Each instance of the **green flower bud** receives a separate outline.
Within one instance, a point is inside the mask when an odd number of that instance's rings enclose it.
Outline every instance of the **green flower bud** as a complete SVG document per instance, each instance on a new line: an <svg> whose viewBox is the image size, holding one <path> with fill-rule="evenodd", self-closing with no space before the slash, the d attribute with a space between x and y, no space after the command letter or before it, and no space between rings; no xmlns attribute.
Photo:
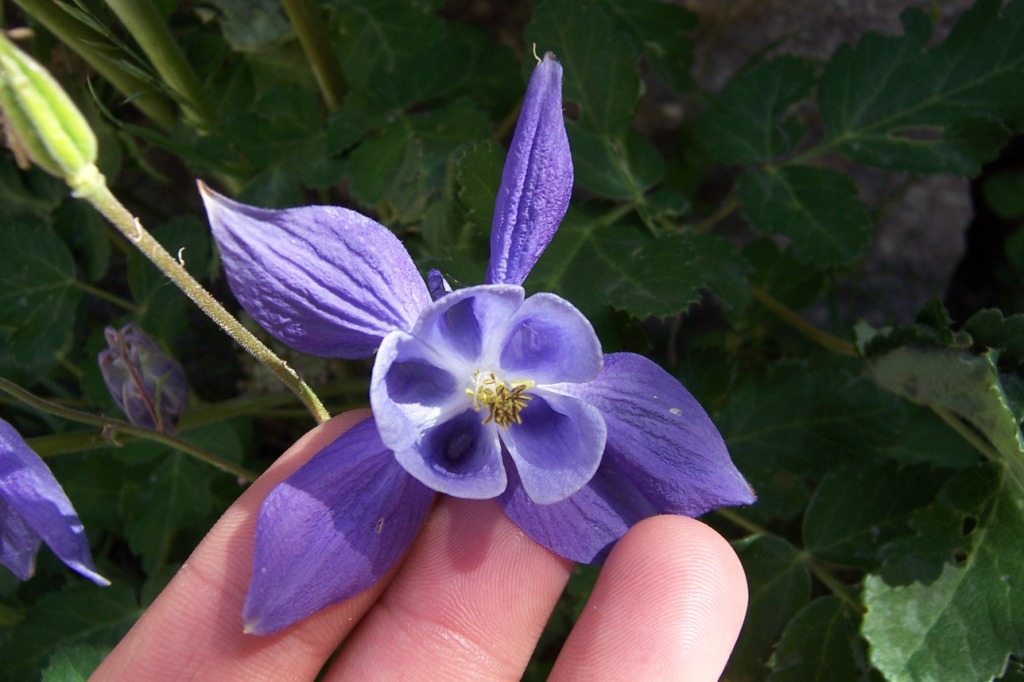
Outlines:
<svg viewBox="0 0 1024 682"><path fill-rule="evenodd" d="M64 178L73 189L78 189L100 174L96 167L97 145L95 135L81 112L56 80L37 62L20 50L0 31L0 104L9 135L13 134L31 161L48 172Z"/></svg>

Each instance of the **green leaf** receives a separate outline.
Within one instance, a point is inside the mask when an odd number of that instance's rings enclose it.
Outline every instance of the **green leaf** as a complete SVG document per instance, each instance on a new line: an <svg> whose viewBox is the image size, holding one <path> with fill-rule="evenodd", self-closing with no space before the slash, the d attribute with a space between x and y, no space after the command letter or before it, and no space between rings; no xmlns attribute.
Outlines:
<svg viewBox="0 0 1024 682"><path fill-rule="evenodd" d="M73 646L56 652L50 659L49 664L42 672L42 682L86 682L111 649L92 646Z"/></svg>
<svg viewBox="0 0 1024 682"><path fill-rule="evenodd" d="M689 70L693 59L693 42L691 34L697 28L698 16L685 7L656 0L605 0L605 5L618 22L626 29L641 48L657 75L675 90L680 92L689 90L694 86Z"/></svg>
<svg viewBox="0 0 1024 682"><path fill-rule="evenodd" d="M752 281L791 309L800 309L814 302L824 294L827 288L828 281L821 269L799 260L788 250L781 250L771 238L764 237L752 241L744 248L743 255L753 268Z"/></svg>
<svg viewBox="0 0 1024 682"><path fill-rule="evenodd" d="M915 10L904 14L905 34L897 36L867 35L856 47L842 46L827 65L819 86L819 105L827 133L823 145L865 164L903 172L977 174L982 163L993 158L1009 135L1008 122L1021 114L1021 101L1017 94L1024 64L1024 11L1019 1L1002 8L1000 0L980 0L959 20L947 39L934 49L927 48L930 28L922 12Z"/></svg>
<svg viewBox="0 0 1024 682"><path fill-rule="evenodd" d="M336 7L339 24L340 61L353 91L358 92L383 113L403 109L421 100L437 99L458 86L466 76L472 60L472 47L463 41L449 41L446 24L431 12L433 8L422 3L406 0L332 0L331 4Z"/></svg>
<svg viewBox="0 0 1024 682"><path fill-rule="evenodd" d="M293 33L292 27L277 0L210 0L210 4L218 10L218 19L226 40L234 49L242 51L253 51L265 48L284 39Z"/></svg>
<svg viewBox="0 0 1024 682"><path fill-rule="evenodd" d="M0 351L0 361L14 363L24 368L38 367L54 361L54 356L70 342L77 308L82 293L76 286L75 265L68 249L47 225L37 220L23 220L18 222L0 221L0 338L7 337L9 359Z"/></svg>
<svg viewBox="0 0 1024 682"><path fill-rule="evenodd" d="M758 492L759 500L749 511L760 518L793 518L802 512L809 496L810 482L817 480L831 468L847 462L863 462L875 459L895 440L900 411L898 402L879 390L871 381L847 376L840 371L809 367L805 364L780 364L767 377L750 379L735 391L716 420L735 463Z"/></svg>
<svg viewBox="0 0 1024 682"><path fill-rule="evenodd" d="M792 166L783 168L745 172L737 182L737 193L743 213L754 226L762 231L784 235L791 240L794 253L802 260L827 267L848 263L861 255L868 245L872 221L864 204L857 199L857 188L846 175L830 169Z"/></svg>
<svg viewBox="0 0 1024 682"><path fill-rule="evenodd" d="M985 201L1002 219L1011 220L1024 216L1024 174L1011 171L1004 171L995 173L985 179L981 187Z"/></svg>
<svg viewBox="0 0 1024 682"><path fill-rule="evenodd" d="M646 191L662 180L664 173L664 161L657 149L644 137L632 129L623 137L596 134L570 121L567 127L573 153L575 181L579 186L603 197L641 202Z"/></svg>
<svg viewBox="0 0 1024 682"><path fill-rule="evenodd" d="M67 194L66 185L58 179L39 170L25 172L18 169L13 158L5 157L0 159L0 224L12 223L24 220L38 220L47 217Z"/></svg>
<svg viewBox="0 0 1024 682"><path fill-rule="evenodd" d="M588 316L611 305L641 319L651 316L666 317L681 313L700 300L700 290L707 289L731 306L742 307L748 296L743 275L745 264L726 241L711 235L679 234L653 239L629 225L617 224L608 226L570 210L554 240L538 263L528 282L532 290L557 292L572 301Z"/></svg>
<svg viewBox="0 0 1024 682"><path fill-rule="evenodd" d="M630 128L641 89L636 63L636 54L630 37L619 28L597 0L545 0L534 4L533 19L525 30L526 44L536 44L538 53L554 52L564 68L563 99L567 102L576 102L580 108L580 125L594 132L607 135L622 135Z"/></svg>
<svg viewBox="0 0 1024 682"><path fill-rule="evenodd" d="M709 148L716 159L726 163L752 163L765 161L790 153L804 136L806 128L796 115L795 105L810 96L815 80L815 67L810 61L787 55L759 62L739 73L721 92L714 107L699 119L696 126L696 134Z"/></svg>
<svg viewBox="0 0 1024 682"><path fill-rule="evenodd" d="M981 349L999 349L999 364L1007 364L1014 367L1024 363L1024 314L1013 315L1006 318L999 309L985 309L974 314L964 323L964 329L971 334L975 347Z"/></svg>
<svg viewBox="0 0 1024 682"><path fill-rule="evenodd" d="M445 189L442 199L429 209L423 225L424 237L437 261L437 267L451 280L464 285L482 283L489 255L489 240L495 195L501 178L504 152L496 143L489 142L465 144L451 159L451 187Z"/></svg>
<svg viewBox="0 0 1024 682"><path fill-rule="evenodd" d="M979 356L947 349L902 347L870 362L867 368L881 387L916 403L943 409L962 419L975 428L990 442L1020 482L1024 486L1024 444L1018 420L1009 403L991 353Z"/></svg>
<svg viewBox="0 0 1024 682"><path fill-rule="evenodd" d="M774 536L755 536L733 543L747 576L749 595L748 612L735 647L724 674L725 679L758 679L762 677L764 668L774 645L790 620L810 599L811 580L809 572L803 562L799 551L784 539Z"/></svg>
<svg viewBox="0 0 1024 682"><path fill-rule="evenodd" d="M11 630L10 637L0 647L0 667L9 680L24 680L37 678L40 670L48 660L58 652L72 646L89 645L99 648L112 648L128 630L142 612L130 587L118 584L102 588L86 582L64 591L48 593L31 606L24 620Z"/></svg>
<svg viewBox="0 0 1024 682"><path fill-rule="evenodd" d="M1024 495L1001 467L992 466L967 471L948 485L947 489L968 488L970 495L952 492L944 506L933 513L950 519L949 535L960 538L963 548L945 558L936 577L892 586L882 576L870 575L865 582L864 600L868 610L862 630L870 645L871 662L892 682L918 680L953 681L991 679L1003 672L1009 655L1024 651L1024 609L1016 589L1024 579L1024 567L1018 558L1024 531ZM929 555L933 532L920 536L918 553ZM913 542L903 550L907 555L916 551Z"/></svg>
<svg viewBox="0 0 1024 682"><path fill-rule="evenodd" d="M86 202L74 200L64 202L58 207L53 216L53 226L57 233L72 250L76 262L80 263L86 280L95 282L104 276L109 264L111 252L111 242L108 238L108 225L96 210Z"/></svg>
<svg viewBox="0 0 1024 682"><path fill-rule="evenodd" d="M125 535L132 550L142 558L143 567L150 575L163 565L175 536L181 529L203 521L211 508L209 467L184 454L176 452L167 455L145 480L145 484L136 483L125 486L121 501L122 512L127 519Z"/></svg>
<svg viewBox="0 0 1024 682"><path fill-rule="evenodd" d="M878 550L895 537L909 532L908 518L911 513L932 500L943 478L927 466L899 467L889 461L858 466L848 466L832 470L821 481L805 512L802 532L805 549L817 559L825 562L869 570L879 564Z"/></svg>
<svg viewBox="0 0 1024 682"><path fill-rule="evenodd" d="M808 604L795 615L784 631L771 663L772 671L766 678L768 682L861 682L866 672L864 647L857 634L858 618L849 605L843 603L837 596L825 596L817 599Z"/></svg>
<svg viewBox="0 0 1024 682"><path fill-rule="evenodd" d="M384 201L399 222L413 222L419 219L443 184L448 160L462 144L488 139L489 123L485 115L469 99L459 99L438 110L423 114L405 114L397 116L378 136L367 139L353 150L346 167L347 173L351 178L351 191L364 204L374 206Z"/></svg>
<svg viewBox="0 0 1024 682"><path fill-rule="evenodd" d="M931 410L923 406L908 403L904 406L906 417L900 424L899 429L900 438L886 450L886 457L901 463L926 463L936 467L951 469L960 469L977 463L980 454L963 438L951 438L948 426Z"/></svg>

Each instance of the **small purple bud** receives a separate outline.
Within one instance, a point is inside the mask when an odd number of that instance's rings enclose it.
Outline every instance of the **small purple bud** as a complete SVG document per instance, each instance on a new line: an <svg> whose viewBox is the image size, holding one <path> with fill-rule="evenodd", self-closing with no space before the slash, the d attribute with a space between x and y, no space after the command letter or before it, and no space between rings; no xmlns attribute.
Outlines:
<svg viewBox="0 0 1024 682"><path fill-rule="evenodd" d="M165 433L173 433L188 403L188 384L181 365L163 353L155 341L134 324L130 323L118 330L108 326L104 331L109 347L98 355L99 367L112 397L133 424Z"/></svg>

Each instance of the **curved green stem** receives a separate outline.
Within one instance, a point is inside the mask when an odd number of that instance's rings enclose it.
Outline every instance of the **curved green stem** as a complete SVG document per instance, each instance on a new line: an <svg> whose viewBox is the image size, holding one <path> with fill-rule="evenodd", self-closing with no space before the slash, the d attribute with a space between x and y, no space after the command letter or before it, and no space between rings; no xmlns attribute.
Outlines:
<svg viewBox="0 0 1024 682"><path fill-rule="evenodd" d="M337 109L346 94L347 86L344 75L336 58L327 35L323 18L315 4L309 0L281 0L282 7L296 31L301 45L322 93L328 110L332 112Z"/></svg>
<svg viewBox="0 0 1024 682"><path fill-rule="evenodd" d="M162 129L169 131L177 124L177 116L173 102L150 84L130 73L120 65L128 60L120 49L113 45L102 35L77 19L53 0L14 0L20 7L75 52L116 89L136 108Z"/></svg>
<svg viewBox="0 0 1024 682"><path fill-rule="evenodd" d="M139 311L139 306L129 301L79 280L74 280L74 286L84 292L118 306L133 313Z"/></svg>
<svg viewBox="0 0 1024 682"><path fill-rule="evenodd" d="M185 119L190 126L202 130L209 130L215 125L217 116L195 74L151 0L106 0L106 3L117 16L151 62L154 68L166 84L180 99Z"/></svg>
<svg viewBox="0 0 1024 682"><path fill-rule="evenodd" d="M850 587L837 578L819 561L803 551L803 561L812 574L834 594L842 601L861 614L866 613L866 608L852 592Z"/></svg>
<svg viewBox="0 0 1024 682"><path fill-rule="evenodd" d="M161 443L177 449L234 476L250 482L256 479L257 474L178 438L164 433L136 426L127 422L99 416L52 402L37 396L8 380L0 378L0 389L28 405L44 412L73 421L97 426L103 429L102 437L110 440L118 434L124 434Z"/></svg>
<svg viewBox="0 0 1024 682"><path fill-rule="evenodd" d="M142 227L141 222L130 213L110 191L102 174L97 169L93 174L83 174L81 181L69 182L75 196L88 201L210 317L216 323L246 350L269 369L301 399L318 423L326 421L330 416L314 392L287 363L250 332L186 271L184 267L173 257Z"/></svg>
<svg viewBox="0 0 1024 682"><path fill-rule="evenodd" d="M694 226L693 231L698 234L703 234L710 231L712 227L729 215L739 207L739 201L734 195L722 204L710 215Z"/></svg>
<svg viewBox="0 0 1024 682"><path fill-rule="evenodd" d="M954 414L945 408L934 404L928 405L934 413L951 428L955 431L980 453L989 460L999 462L1003 459L990 444L975 432Z"/></svg>
<svg viewBox="0 0 1024 682"><path fill-rule="evenodd" d="M795 329L822 346L846 356L859 357L855 344L831 335L809 322L773 297L767 291L751 283L751 289L753 297L777 316Z"/></svg>

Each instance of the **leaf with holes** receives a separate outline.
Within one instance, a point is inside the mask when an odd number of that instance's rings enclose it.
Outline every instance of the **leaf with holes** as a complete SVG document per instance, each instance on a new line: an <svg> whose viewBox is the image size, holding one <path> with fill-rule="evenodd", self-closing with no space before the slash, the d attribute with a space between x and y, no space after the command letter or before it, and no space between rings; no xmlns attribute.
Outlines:
<svg viewBox="0 0 1024 682"><path fill-rule="evenodd" d="M1024 493L1000 465L988 465L966 471L947 485L937 504L914 521L922 534L912 540L898 542L892 549L893 560L901 566L866 578L864 593L866 613L862 632L869 642L871 662L892 682L931 680L935 682L991 679L1002 673L1010 655L1024 651L1024 605L1016 591L1024 581L1024 566L1018 558L1024 538ZM935 540L943 534L948 540L945 546Z"/></svg>

